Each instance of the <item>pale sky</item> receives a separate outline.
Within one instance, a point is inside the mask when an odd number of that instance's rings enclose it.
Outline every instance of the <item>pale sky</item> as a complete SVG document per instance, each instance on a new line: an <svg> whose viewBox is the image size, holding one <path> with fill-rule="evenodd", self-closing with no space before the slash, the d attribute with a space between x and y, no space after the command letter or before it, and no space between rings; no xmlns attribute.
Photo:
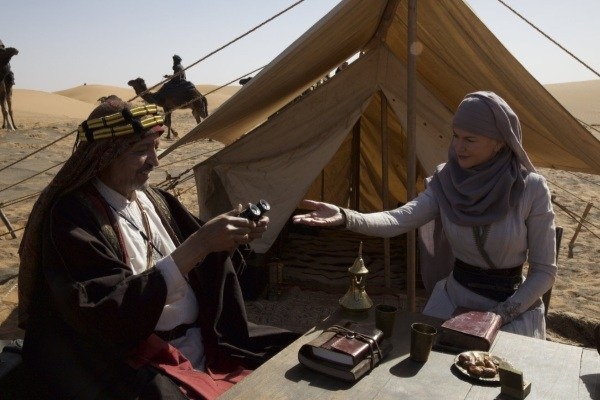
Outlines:
<svg viewBox="0 0 600 400"><path fill-rule="evenodd" d="M103 0L6 0L0 15L0 38L6 46L17 47L20 52L11 63L16 79L16 88L55 91L67 89L87 83L126 87L128 80L141 76L150 85L161 81L163 75L171 72L172 54L181 55L184 67L198 60L293 4L296 0L147 0L143 1ZM268 63L337 4L339 0L306 0L288 12L246 37L186 71L187 78L196 84L223 84ZM496 0L466 0L482 20L507 48L542 84L599 79L596 75L573 59L516 16ZM512 7L596 71L600 71L600 54L598 40L600 36L600 0L504 0Z"/></svg>

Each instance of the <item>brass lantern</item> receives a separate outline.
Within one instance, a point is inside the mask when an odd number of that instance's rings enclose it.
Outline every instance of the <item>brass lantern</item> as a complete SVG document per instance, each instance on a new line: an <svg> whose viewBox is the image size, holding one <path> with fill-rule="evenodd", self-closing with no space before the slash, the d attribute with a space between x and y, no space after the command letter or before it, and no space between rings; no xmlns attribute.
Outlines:
<svg viewBox="0 0 600 400"><path fill-rule="evenodd" d="M342 308L346 310L360 312L369 310L372 307L373 303L365 291L366 276L369 272L364 263L362 256L362 240L359 247L359 253L352 266L348 270L350 277L350 287L345 295L339 299L339 303Z"/></svg>

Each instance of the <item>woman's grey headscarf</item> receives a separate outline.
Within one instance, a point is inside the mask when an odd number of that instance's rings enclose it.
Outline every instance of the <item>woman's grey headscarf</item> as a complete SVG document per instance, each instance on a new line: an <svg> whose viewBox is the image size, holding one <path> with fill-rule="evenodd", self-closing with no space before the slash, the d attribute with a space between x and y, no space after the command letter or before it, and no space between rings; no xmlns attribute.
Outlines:
<svg viewBox="0 0 600 400"><path fill-rule="evenodd" d="M458 163L454 147L450 145L448 155L448 163L439 165L431 180L432 188L438 198L441 209L453 223L464 226L473 226L486 225L502 219L519 200L524 188L524 176L521 171L522 167L531 172L536 171L522 146L522 136L520 123L518 117L506 102L493 92L481 91L467 94L457 109L452 122L453 128L460 128L472 133L489 137L502 141L506 144L493 158L485 163L469 169L463 169Z"/></svg>

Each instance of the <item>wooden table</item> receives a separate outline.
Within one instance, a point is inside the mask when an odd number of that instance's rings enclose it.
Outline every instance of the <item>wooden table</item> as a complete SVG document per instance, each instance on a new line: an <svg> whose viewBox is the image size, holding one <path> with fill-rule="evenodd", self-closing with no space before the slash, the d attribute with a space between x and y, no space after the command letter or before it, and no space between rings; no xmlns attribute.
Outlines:
<svg viewBox="0 0 600 400"><path fill-rule="evenodd" d="M508 398L500 394L500 387L480 384L464 377L453 368L455 354L433 351L425 364L410 361L410 325L414 322L425 322L439 327L439 320L419 314L400 311L396 319L393 337L393 350L377 367L356 383L348 383L317 373L299 364L297 355L301 345L313 339L324 329L347 316L338 311L312 329L223 395L220 399L385 399L497 399ZM596 349L583 348L506 333L501 331L495 341L490 352L506 359L516 368L523 371L524 379L531 382L531 392L526 399L600 399L600 357ZM373 311L362 320L374 319Z"/></svg>

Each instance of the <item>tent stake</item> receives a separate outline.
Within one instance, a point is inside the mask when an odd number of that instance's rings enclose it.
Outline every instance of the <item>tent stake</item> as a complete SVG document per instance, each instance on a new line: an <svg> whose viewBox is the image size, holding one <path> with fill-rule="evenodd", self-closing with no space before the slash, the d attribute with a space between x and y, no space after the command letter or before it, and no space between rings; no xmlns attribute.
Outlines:
<svg viewBox="0 0 600 400"><path fill-rule="evenodd" d="M0 217L9 231L13 239L17 237L16 236L14 229L7 218L3 212L3 211L0 207Z"/></svg>
<svg viewBox="0 0 600 400"><path fill-rule="evenodd" d="M568 246L569 250L568 251L568 258L573 258L573 250L575 241L581 229L583 222L586 218L592 206L592 202L588 202L588 203L580 220L573 236Z"/></svg>

